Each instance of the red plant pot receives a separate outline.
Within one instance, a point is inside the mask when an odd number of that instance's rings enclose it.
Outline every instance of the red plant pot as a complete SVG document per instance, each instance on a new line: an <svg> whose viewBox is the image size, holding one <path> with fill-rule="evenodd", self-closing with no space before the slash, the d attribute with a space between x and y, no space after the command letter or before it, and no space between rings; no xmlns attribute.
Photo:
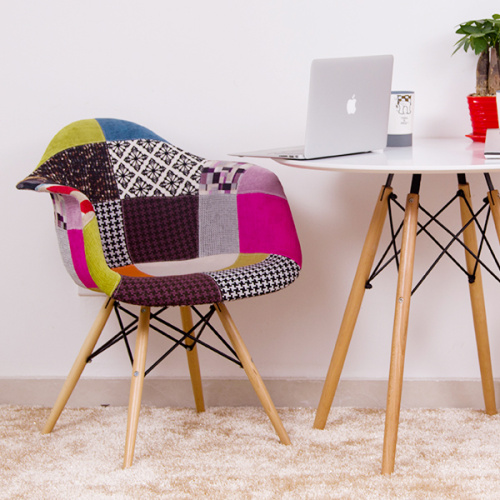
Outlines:
<svg viewBox="0 0 500 500"><path fill-rule="evenodd" d="M499 123L496 99L496 96L479 96L469 95L467 97L473 133L466 136L469 137L474 141L481 142L485 141L486 130L490 128L499 128Z"/></svg>

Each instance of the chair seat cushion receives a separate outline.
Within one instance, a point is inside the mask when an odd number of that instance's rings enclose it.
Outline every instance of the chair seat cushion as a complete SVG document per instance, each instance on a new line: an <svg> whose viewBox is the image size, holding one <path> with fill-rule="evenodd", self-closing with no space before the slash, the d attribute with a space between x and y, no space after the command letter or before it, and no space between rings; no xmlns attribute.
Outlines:
<svg viewBox="0 0 500 500"><path fill-rule="evenodd" d="M118 287L113 294L114 299L122 302L144 306L160 307L165 306L203 304L221 302L222 298L219 288L215 282L209 275L202 273L157 277L137 277L123 276Z"/></svg>
<svg viewBox="0 0 500 500"><path fill-rule="evenodd" d="M192 272L185 274L176 274L175 266L167 262L163 270L169 275L155 276L147 274L143 270L159 272L161 268L161 263L156 263L156 270L149 262L146 266L137 265L115 270L123 276L113 295L115 299L127 303L148 306L168 306L205 304L250 297L271 293L287 286L295 280L298 275L300 268L292 259L278 255L255 254L250 256L225 256L226 264L235 263L219 270L204 272ZM187 266L200 265L205 266L214 265L217 259L194 259L195 262L178 262L180 269L187 269ZM251 261L254 263L240 266L234 264ZM219 264L225 259L219 256Z"/></svg>

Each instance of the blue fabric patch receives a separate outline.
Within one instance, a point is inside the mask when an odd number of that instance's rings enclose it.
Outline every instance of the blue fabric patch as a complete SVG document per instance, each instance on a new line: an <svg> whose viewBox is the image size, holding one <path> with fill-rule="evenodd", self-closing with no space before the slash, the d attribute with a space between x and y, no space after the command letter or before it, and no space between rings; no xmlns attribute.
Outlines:
<svg viewBox="0 0 500 500"><path fill-rule="evenodd" d="M103 118L96 119L96 120L102 128L106 141L119 141L141 139L149 139L167 142L167 141L150 130L146 128L129 121Z"/></svg>

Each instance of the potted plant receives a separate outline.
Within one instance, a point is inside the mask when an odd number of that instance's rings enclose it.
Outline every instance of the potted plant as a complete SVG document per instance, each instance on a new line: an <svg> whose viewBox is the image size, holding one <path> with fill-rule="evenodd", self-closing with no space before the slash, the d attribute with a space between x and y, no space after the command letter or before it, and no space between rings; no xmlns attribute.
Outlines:
<svg viewBox="0 0 500 500"><path fill-rule="evenodd" d="M484 141L487 128L499 128L498 114L496 103L496 94L500 89L500 14L494 14L492 18L468 21L460 24L456 33L462 36L455 45L455 53L462 47L466 53L470 48L478 57L476 72L476 93L468 96L468 100L473 132L467 136L477 141Z"/></svg>

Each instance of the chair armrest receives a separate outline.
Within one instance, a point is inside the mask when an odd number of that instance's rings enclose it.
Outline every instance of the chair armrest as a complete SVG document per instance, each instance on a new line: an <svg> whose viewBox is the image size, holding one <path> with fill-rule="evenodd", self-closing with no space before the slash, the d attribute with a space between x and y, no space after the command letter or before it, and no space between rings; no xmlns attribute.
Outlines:
<svg viewBox="0 0 500 500"><path fill-rule="evenodd" d="M42 185L50 183L48 179L44 177L38 177L33 175L27 177L21 181L16 185L16 188L22 190L33 190L37 191Z"/></svg>
<svg viewBox="0 0 500 500"><path fill-rule="evenodd" d="M75 188L54 183L45 177L30 176L18 183L17 188L49 193L53 197L56 229L61 253L66 269L76 284L82 287L100 291L110 296L122 278L106 264L102 244L94 208L87 196Z"/></svg>

